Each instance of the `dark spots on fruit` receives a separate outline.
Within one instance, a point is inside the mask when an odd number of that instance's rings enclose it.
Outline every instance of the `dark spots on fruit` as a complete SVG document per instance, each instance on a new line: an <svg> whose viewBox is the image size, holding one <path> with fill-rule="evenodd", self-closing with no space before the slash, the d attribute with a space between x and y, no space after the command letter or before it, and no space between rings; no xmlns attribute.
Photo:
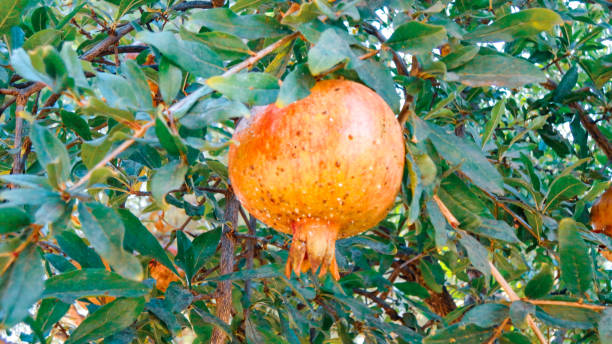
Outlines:
<svg viewBox="0 0 612 344"><path fill-rule="evenodd" d="M326 204L327 202L326 198L325 200L324 198L322 201L323 204Z"/></svg>
<svg viewBox="0 0 612 344"><path fill-rule="evenodd" d="M327 113L327 110L325 110L321 113L324 115L327 115L328 111Z"/></svg>
<svg viewBox="0 0 612 344"><path fill-rule="evenodd" d="M273 204L277 203L276 202L274 198L270 198L270 202Z"/></svg>
<svg viewBox="0 0 612 344"><path fill-rule="evenodd" d="M340 161L336 161L335 164L335 165L338 169L341 165Z"/></svg>
<svg viewBox="0 0 612 344"><path fill-rule="evenodd" d="M347 194L346 192L343 196L343 199L346 200L349 196L348 192Z"/></svg>
<svg viewBox="0 0 612 344"><path fill-rule="evenodd" d="M348 137L349 140L353 140L353 136L349 134Z"/></svg>
<svg viewBox="0 0 612 344"><path fill-rule="evenodd" d="M313 134L312 130L311 132L310 130L308 133L309 136L312 136Z"/></svg>
<svg viewBox="0 0 612 344"><path fill-rule="evenodd" d="M340 91L340 88L338 87L333 90L337 92Z"/></svg>
<svg viewBox="0 0 612 344"><path fill-rule="evenodd" d="M297 158L297 154L294 152L292 153L291 154L292 159L293 158Z"/></svg>
<svg viewBox="0 0 612 344"><path fill-rule="evenodd" d="M349 178L351 179L355 179L355 176L353 175Z"/></svg>
<svg viewBox="0 0 612 344"><path fill-rule="evenodd" d="M299 129L296 133L296 136L300 136L301 135L301 131Z"/></svg>
<svg viewBox="0 0 612 344"><path fill-rule="evenodd" d="M286 170L282 167L279 168L280 172L284 172Z"/></svg>
<svg viewBox="0 0 612 344"><path fill-rule="evenodd" d="M255 169L254 165L251 165L249 166L250 170L255 170Z"/></svg>

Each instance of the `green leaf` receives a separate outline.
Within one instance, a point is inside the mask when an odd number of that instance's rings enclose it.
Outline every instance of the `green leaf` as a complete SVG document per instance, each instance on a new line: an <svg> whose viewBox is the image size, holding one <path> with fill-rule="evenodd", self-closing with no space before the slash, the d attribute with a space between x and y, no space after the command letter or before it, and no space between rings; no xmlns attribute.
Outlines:
<svg viewBox="0 0 612 344"><path fill-rule="evenodd" d="M428 24L417 21L411 21L397 27L385 44L396 50L411 54L428 54L436 47L444 42L446 38L446 30L444 26Z"/></svg>
<svg viewBox="0 0 612 344"><path fill-rule="evenodd" d="M61 40L61 32L62 31L50 28L43 30L37 32L28 38L23 44L22 48L27 51L43 46L47 45L56 46Z"/></svg>
<svg viewBox="0 0 612 344"><path fill-rule="evenodd" d="M356 57L348 45L347 42L332 29L326 29L320 36L315 46L310 49L308 53L308 66L312 75L316 76L330 69L340 63L346 62L350 68L350 60L356 60Z"/></svg>
<svg viewBox="0 0 612 344"><path fill-rule="evenodd" d="M455 165L460 165L460 169L471 179L473 183L490 192L500 194L504 192L502 188L503 182L502 178L497 170L487 159L479 148L472 142L448 132L444 129L433 124L430 124L413 115L413 122L423 139L428 136L438 152L444 159Z"/></svg>
<svg viewBox="0 0 612 344"><path fill-rule="evenodd" d="M516 39L530 37L544 31L550 31L556 25L561 25L563 21L559 15L551 10L543 8L531 8L504 16L487 26L480 27L464 36L465 40L477 42L493 42L504 41L508 42Z"/></svg>
<svg viewBox="0 0 612 344"><path fill-rule="evenodd" d="M476 306L465 313L462 319L462 323L467 324L474 324L480 327L485 328L496 326L499 326L509 315L509 311L508 306L496 303L487 303Z"/></svg>
<svg viewBox="0 0 612 344"><path fill-rule="evenodd" d="M491 116L486 125L483 135L481 147L484 149L486 144L493 134L494 131L498 126L505 112L505 105L506 99L504 98L495 104L491 112Z"/></svg>
<svg viewBox="0 0 612 344"><path fill-rule="evenodd" d="M103 268L105 267L99 255L91 248L75 233L69 230L65 230L55 235L55 238L62 251L68 256L76 261L83 268Z"/></svg>
<svg viewBox="0 0 612 344"><path fill-rule="evenodd" d="M116 13L115 19L118 19L122 17L133 9L138 7L141 6L155 2L155 0L121 0L119 4L119 9Z"/></svg>
<svg viewBox="0 0 612 344"><path fill-rule="evenodd" d="M112 141L108 139L108 137L105 136L89 141L83 143L81 147L81 157L82 161L89 170L93 169L97 163L104 159L107 153L110 149L112 145Z"/></svg>
<svg viewBox="0 0 612 344"><path fill-rule="evenodd" d="M454 69L463 65L474 58L478 53L481 47L470 45L464 46L460 45L453 48L453 50L447 55L440 60L445 63L448 70Z"/></svg>
<svg viewBox="0 0 612 344"><path fill-rule="evenodd" d="M143 89L141 85L133 80L129 80L123 77L114 74L106 73L97 73L96 80L96 85L109 107L127 110L151 109L151 98L148 92L148 86ZM137 62L130 61L123 65L128 66ZM132 65L132 68L139 68ZM144 96L146 91L146 99Z"/></svg>
<svg viewBox="0 0 612 344"><path fill-rule="evenodd" d="M486 340L490 338L494 332L494 328L484 329L472 324L466 326L459 324L455 324L443 329L439 330L434 334L424 338L423 344L447 344L452 342L464 344L480 344L486 342Z"/></svg>
<svg viewBox="0 0 612 344"><path fill-rule="evenodd" d="M194 272L199 270L215 252L220 241L221 235L221 229L219 228L214 230L203 233L199 235L192 241L193 263L193 268Z"/></svg>
<svg viewBox="0 0 612 344"><path fill-rule="evenodd" d="M353 68L364 82L364 83L370 87L384 99L391 109L395 112L399 111L400 98L395 90L395 83L388 68L377 62L371 60L357 61Z"/></svg>
<svg viewBox="0 0 612 344"><path fill-rule="evenodd" d="M131 86L134 98L132 100L135 106L135 109L146 110L150 109L153 107L149 84L148 83L145 74L136 61L132 60L127 60L121 64L121 72L123 76Z"/></svg>
<svg viewBox="0 0 612 344"><path fill-rule="evenodd" d="M30 218L28 214L21 209L16 207L0 207L0 234L3 234L20 231L22 229L26 227L30 224Z"/></svg>
<svg viewBox="0 0 612 344"><path fill-rule="evenodd" d="M28 245L19 255L16 260L0 278L0 323L9 328L21 321L29 314L29 309L39 298L43 290L44 271L40 255L35 245Z"/></svg>
<svg viewBox="0 0 612 344"><path fill-rule="evenodd" d="M489 277L491 272L489 262L487 249L477 240L471 236L464 232L459 239L460 243L467 250L468 257L475 268L482 272L485 276Z"/></svg>
<svg viewBox="0 0 612 344"><path fill-rule="evenodd" d="M400 290L403 293L407 295L416 296L424 300L430 297L430 295L426 288L415 282L403 282L399 283L395 283L393 286Z"/></svg>
<svg viewBox="0 0 612 344"><path fill-rule="evenodd" d="M483 218L481 224L476 227L467 228L465 229L475 234L482 235L494 239L502 240L511 243L518 243L519 241L515 233L515 229L503 221Z"/></svg>
<svg viewBox="0 0 612 344"><path fill-rule="evenodd" d="M144 298L119 298L103 306L94 312L83 321L72 333L65 344L86 343L103 337L107 337L128 327L133 323L144 308Z"/></svg>
<svg viewBox="0 0 612 344"><path fill-rule="evenodd" d="M559 202L570 199L577 196L581 195L589 189L581 180L577 178L572 175L565 175L555 180L550 186L545 198L547 201L546 209L547 209L555 205Z"/></svg>
<svg viewBox="0 0 612 344"><path fill-rule="evenodd" d="M181 163L181 161L176 160L171 162L170 162L156 170L151 181L151 189L153 197L158 204L161 205L165 203L165 195L170 191L178 188L183 184L188 168L189 167Z"/></svg>
<svg viewBox="0 0 612 344"><path fill-rule="evenodd" d="M280 108L284 107L294 102L302 99L306 97L310 94L310 90L314 85L316 81L310 73L307 66L303 64L300 64L286 76L282 83L275 105Z"/></svg>
<svg viewBox="0 0 612 344"><path fill-rule="evenodd" d="M499 87L516 88L529 84L533 84L546 81L546 76L542 71L531 63L521 59L513 57L500 55L478 55L460 67L447 73L447 80L460 82L466 85L474 87L495 85Z"/></svg>
<svg viewBox="0 0 612 344"><path fill-rule="evenodd" d="M207 80L207 85L213 89L221 93L230 99L253 105L264 105L272 103L276 100L279 92L279 87L278 80L273 76L269 74L260 72L253 72L249 73L241 73L228 76L218 76L212 77Z"/></svg>
<svg viewBox="0 0 612 344"><path fill-rule="evenodd" d="M205 44L219 55L220 58L224 60L230 60L243 58L253 53L243 41L242 39L234 35L222 32L213 31L213 32L194 33L184 30L183 29L180 33L183 38Z"/></svg>
<svg viewBox="0 0 612 344"><path fill-rule="evenodd" d="M429 288L436 293L442 293L443 291L442 285L444 281L439 279L436 275L432 267L436 265L430 264L423 259L419 260L419 268L421 272L423 279L428 288Z"/></svg>
<svg viewBox="0 0 612 344"><path fill-rule="evenodd" d="M218 98L208 98L200 101L185 115L179 119L181 124L190 129L202 129L212 124L221 122L234 117L244 117L250 115L250 111L245 105L238 101L231 101L223 97Z"/></svg>
<svg viewBox="0 0 612 344"><path fill-rule="evenodd" d="M169 61L166 57L162 57L159 66L159 88L165 103L170 104L174 99L177 95L181 88L182 84L182 73L180 69Z"/></svg>
<svg viewBox="0 0 612 344"><path fill-rule="evenodd" d="M559 224L558 234L559 246L559 253L561 273L561 279L569 291L573 293L582 295L590 289L592 281L592 267L587 245L581 237L576 222L570 218L565 218Z"/></svg>
<svg viewBox="0 0 612 344"><path fill-rule="evenodd" d="M490 213L483 202L473 193L463 180L453 174L442 180L438 191L438 195L443 202L460 223L460 227L466 229L471 230L480 226L483 222L483 218L491 217Z"/></svg>
<svg viewBox="0 0 612 344"><path fill-rule="evenodd" d="M536 317L544 323L550 326L571 329L588 329L596 327L601 318L601 314L593 310L568 306L552 305L541 305L536 308Z"/></svg>
<svg viewBox="0 0 612 344"><path fill-rule="evenodd" d="M499 343L502 344L530 344L532 343L530 339L526 336L518 332L505 332L499 339Z"/></svg>
<svg viewBox="0 0 612 344"><path fill-rule="evenodd" d="M22 77L27 80L38 82L42 82L48 85L53 85L53 79L45 73L35 68L29 55L25 50L20 48L12 51L10 63L14 70ZM17 0L9 0L12 1L19 1Z"/></svg>
<svg viewBox="0 0 612 344"><path fill-rule="evenodd" d="M575 86L577 82L578 78L578 69L576 66L572 66L565 74L557 86L552 93L552 100L556 102L562 102L571 92L571 91Z"/></svg>
<svg viewBox="0 0 612 344"><path fill-rule="evenodd" d="M3 0L3 4L0 8L0 36L10 31L13 26L17 26L20 22L21 17L23 13L24 8L29 4L29 0Z"/></svg>
<svg viewBox="0 0 612 344"><path fill-rule="evenodd" d="M175 258L175 262L177 266L184 270L186 275L188 284L191 284L191 279L196 272L193 267L194 267L194 255L193 250L192 243L186 236L183 231L176 231L177 253Z"/></svg>
<svg viewBox="0 0 612 344"><path fill-rule="evenodd" d="M552 270L549 265L545 265L539 273L534 276L527 284L524 291L525 295L526 296L531 299L537 299L545 296L549 294L553 287L554 283L554 278Z"/></svg>
<svg viewBox="0 0 612 344"><path fill-rule="evenodd" d="M159 141L161 145L171 156L178 157L185 154L187 149L179 137L173 134L167 126L165 122L157 116L154 130Z"/></svg>
<svg viewBox="0 0 612 344"><path fill-rule="evenodd" d="M412 225L416 221L419 216L421 212L421 205L420 201L423 190L421 180L421 175L420 170L411 151L409 149L406 155L406 163L407 167L411 193L411 198L407 214L406 225Z"/></svg>
<svg viewBox="0 0 612 344"><path fill-rule="evenodd" d="M71 305L63 302L57 299L52 299L51 298L42 300L39 308L36 314L35 326L39 329L42 334L50 330L66 313L69 309Z"/></svg>
<svg viewBox="0 0 612 344"><path fill-rule="evenodd" d="M220 74L224 72L223 63L219 56L212 50L204 44L192 41L181 40L179 36L167 31L154 33L146 31L141 31L136 36L136 38L155 47L168 59L186 71L200 77L206 78L211 76ZM198 13L207 13L209 10Z"/></svg>
<svg viewBox="0 0 612 344"><path fill-rule="evenodd" d="M45 167L49 171L51 165L53 165L58 178L58 180L50 181L52 183L60 184L67 181L70 175L70 158L66 149L62 142L56 137L58 136L52 134L44 127L34 123L32 126L30 136L34 150L41 165Z"/></svg>
<svg viewBox="0 0 612 344"><path fill-rule="evenodd" d="M290 31L279 23L273 17L265 15L259 14L238 16L228 8L215 8L195 13L191 18L192 22L205 26L214 31L218 31L228 33L242 38L251 39L265 38L274 37L285 34L290 33Z"/></svg>
<svg viewBox="0 0 612 344"><path fill-rule="evenodd" d="M86 140L91 140L92 138L87 122L80 116L73 112L61 110L60 113L63 125L67 128L73 130L77 135Z"/></svg>
<svg viewBox="0 0 612 344"><path fill-rule="evenodd" d="M78 207L79 217L82 226L81 229L85 234L96 251L100 256L106 260L113 269L121 275L127 278L137 280L141 280L143 276L143 272L140 263L136 257L123 250L123 241L125 229L118 215L112 208L108 208L98 203L91 203L85 204L80 202Z"/></svg>
<svg viewBox="0 0 612 344"><path fill-rule="evenodd" d="M91 97L85 101L85 106L81 108L84 114L93 115L101 115L115 120L120 123L126 123L134 120L134 116L132 112L120 109L114 108L108 105L104 102L96 98Z"/></svg>
<svg viewBox="0 0 612 344"><path fill-rule="evenodd" d="M349 238L343 239L337 241L337 245L343 246L347 246L356 245L363 246L371 249L378 253L386 255L393 255L397 253L397 248L393 242L386 242L378 238L362 235L360 236L354 236Z"/></svg>
<svg viewBox="0 0 612 344"><path fill-rule="evenodd" d="M171 261L157 239L153 235L130 210L123 208L117 210L125 229L124 244L124 248L128 251L134 250L144 256L150 257L155 259L168 268L178 276L179 275Z"/></svg>
<svg viewBox="0 0 612 344"><path fill-rule="evenodd" d="M608 343L612 342L612 307L607 307L603 312L600 320L598 324L599 338L601 343Z"/></svg>
<svg viewBox="0 0 612 344"><path fill-rule="evenodd" d="M83 269L68 272L53 276L45 281L45 288L42 297L44 298L55 297L70 303L79 298L89 296L117 296L134 297L146 295L150 292L150 287L135 281L126 279L115 273L104 269Z"/></svg>
<svg viewBox="0 0 612 344"><path fill-rule="evenodd" d="M255 269L249 270L244 270L220 276L209 280L221 281L240 280L250 279L269 278L273 278L278 277L283 275L284 267L278 264L269 264Z"/></svg>
<svg viewBox="0 0 612 344"><path fill-rule="evenodd" d="M513 325L517 327L522 329L526 328L527 324L527 316L535 313L535 306L529 302L519 301L514 301L510 306L510 315Z"/></svg>
<svg viewBox="0 0 612 344"><path fill-rule="evenodd" d="M76 52L70 44L64 44L60 52L60 55L64 63L67 70L69 76L73 79L76 86L83 87L88 87L89 85L86 79L83 71L83 67L79 58Z"/></svg>

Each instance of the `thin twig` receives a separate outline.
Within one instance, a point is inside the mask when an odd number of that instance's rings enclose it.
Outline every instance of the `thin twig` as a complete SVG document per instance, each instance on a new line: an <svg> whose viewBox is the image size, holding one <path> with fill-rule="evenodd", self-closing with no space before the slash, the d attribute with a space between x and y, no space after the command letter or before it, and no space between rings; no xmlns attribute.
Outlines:
<svg viewBox="0 0 612 344"><path fill-rule="evenodd" d="M433 197L434 200L440 209L440 210L442 214L448 222L453 228L457 228L460 224L460 223L436 194Z"/></svg>
<svg viewBox="0 0 612 344"><path fill-rule="evenodd" d="M497 269L492 262L488 261L491 270L491 274L500 285L507 295L512 302L521 300L518 296L513 290L509 284ZM535 334L541 344L546 344L547 341L538 327L533 318L529 313L526 318L529 325Z"/></svg>
<svg viewBox="0 0 612 344"><path fill-rule="evenodd" d="M502 334L504 328L506 327L510 320L510 318L506 318L496 329L494 333L489 340L488 342L487 340L487 344L494 344L495 340Z"/></svg>
<svg viewBox="0 0 612 344"><path fill-rule="evenodd" d="M125 141L99 162L83 177L71 187L71 190L74 190L81 186L90 179L96 169L103 167L135 142L137 138L141 137L147 130L149 128L155 124L155 121L151 121L142 126L141 128L136 131L131 139Z"/></svg>
<svg viewBox="0 0 612 344"><path fill-rule="evenodd" d="M586 304L578 302L563 301L549 300L533 300L524 298L523 301L528 302L535 305L546 305L565 306L588 309L596 311L603 311L608 307L600 305Z"/></svg>

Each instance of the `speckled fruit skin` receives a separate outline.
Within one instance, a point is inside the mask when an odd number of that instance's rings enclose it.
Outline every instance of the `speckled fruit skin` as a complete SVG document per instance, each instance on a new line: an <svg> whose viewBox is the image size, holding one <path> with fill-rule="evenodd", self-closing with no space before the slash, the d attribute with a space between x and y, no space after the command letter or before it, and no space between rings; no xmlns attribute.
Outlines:
<svg viewBox="0 0 612 344"><path fill-rule="evenodd" d="M258 219L277 230L294 235L286 272L299 272L310 268L314 271L321 267L320 273L324 274L328 268L334 277L339 277L335 260L335 239L356 235L372 227L384 218L393 204L401 184L405 153L402 131L392 111L380 96L368 88L356 82L341 80L320 81L312 88L309 96L281 109L272 104L242 122L235 132L229 152L229 174L234 192L244 207Z"/></svg>
<svg viewBox="0 0 612 344"><path fill-rule="evenodd" d="M595 231L602 232L611 237L612 237L612 187L609 188L593 206L591 210L591 223Z"/></svg>

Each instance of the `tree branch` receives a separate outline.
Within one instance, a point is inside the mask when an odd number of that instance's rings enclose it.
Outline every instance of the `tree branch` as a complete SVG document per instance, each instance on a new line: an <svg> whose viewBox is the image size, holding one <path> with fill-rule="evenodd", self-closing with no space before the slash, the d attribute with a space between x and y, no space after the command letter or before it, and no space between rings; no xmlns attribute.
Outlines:
<svg viewBox="0 0 612 344"><path fill-rule="evenodd" d="M583 108L578 103L574 102L570 104L570 107L574 108L578 113L580 121L586 130L600 148L607 155L608 161L612 162L612 143L607 138L601 131L597 125L589 116Z"/></svg>
<svg viewBox="0 0 612 344"><path fill-rule="evenodd" d="M225 224L223 228L223 233L221 239L221 249L220 274L224 275L232 273L234 268L234 259L235 239L233 233L236 230L240 205L234 193L230 189L226 197L226 204L224 218ZM222 321L226 323L230 322L232 310L232 298L231 281L222 281L218 283L216 294L216 316ZM215 327L212 334L210 344L220 344L225 342L226 338L226 333L219 328Z"/></svg>

